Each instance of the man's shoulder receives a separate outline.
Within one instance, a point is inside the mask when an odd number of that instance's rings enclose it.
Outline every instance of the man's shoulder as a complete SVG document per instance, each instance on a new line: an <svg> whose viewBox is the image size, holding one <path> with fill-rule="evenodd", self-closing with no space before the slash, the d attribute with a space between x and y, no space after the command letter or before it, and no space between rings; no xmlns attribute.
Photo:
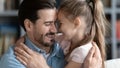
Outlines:
<svg viewBox="0 0 120 68"><path fill-rule="evenodd" d="M25 68L16 58L15 54L14 56L14 51L13 46L10 46L5 54L1 57L0 62L0 64L1 68Z"/></svg>

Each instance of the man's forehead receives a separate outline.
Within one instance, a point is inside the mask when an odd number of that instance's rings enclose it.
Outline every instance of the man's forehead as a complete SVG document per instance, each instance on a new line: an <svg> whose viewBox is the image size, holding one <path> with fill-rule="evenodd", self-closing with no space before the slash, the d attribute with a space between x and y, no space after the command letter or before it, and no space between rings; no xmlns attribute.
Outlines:
<svg viewBox="0 0 120 68"><path fill-rule="evenodd" d="M56 9L41 9L43 10L39 10L37 13L38 17L39 18L45 21L55 21L57 17L57 13Z"/></svg>
<svg viewBox="0 0 120 68"><path fill-rule="evenodd" d="M37 14L39 14L37 15L41 17L46 16L55 16L57 14L57 10L54 8L52 9L42 9L38 10Z"/></svg>

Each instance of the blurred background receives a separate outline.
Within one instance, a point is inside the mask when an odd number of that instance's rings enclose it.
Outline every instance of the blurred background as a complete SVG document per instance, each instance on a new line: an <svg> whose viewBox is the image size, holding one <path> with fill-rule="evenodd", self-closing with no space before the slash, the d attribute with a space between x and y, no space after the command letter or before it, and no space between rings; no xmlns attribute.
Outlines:
<svg viewBox="0 0 120 68"><path fill-rule="evenodd" d="M21 0L0 0L0 56L2 56L11 44L12 46L20 36L24 35L24 30L17 24L18 22L18 18L17 16L19 4L23 1ZM106 48L107 57L106 55L107 60L110 59L120 58L120 0L102 0L104 5L104 10L107 18L111 25L110 24L110 28L109 32L106 37L106 44L107 50ZM57 5L55 6L59 7L59 3L60 4L62 0L55 0L57 1Z"/></svg>

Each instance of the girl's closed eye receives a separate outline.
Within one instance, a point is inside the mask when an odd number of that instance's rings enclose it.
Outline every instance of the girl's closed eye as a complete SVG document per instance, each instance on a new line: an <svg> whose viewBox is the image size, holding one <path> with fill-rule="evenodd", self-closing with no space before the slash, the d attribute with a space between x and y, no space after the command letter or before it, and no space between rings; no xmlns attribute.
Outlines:
<svg viewBox="0 0 120 68"><path fill-rule="evenodd" d="M58 20L57 23L58 28L60 28L62 24L60 20Z"/></svg>
<svg viewBox="0 0 120 68"><path fill-rule="evenodd" d="M59 27L61 27L62 23L60 21L59 23Z"/></svg>

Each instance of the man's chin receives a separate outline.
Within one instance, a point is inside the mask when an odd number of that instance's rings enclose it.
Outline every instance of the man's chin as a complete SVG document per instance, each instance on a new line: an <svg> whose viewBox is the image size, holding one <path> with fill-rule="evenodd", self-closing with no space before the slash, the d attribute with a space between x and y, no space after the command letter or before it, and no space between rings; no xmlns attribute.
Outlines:
<svg viewBox="0 0 120 68"><path fill-rule="evenodd" d="M49 39L45 40L44 40L43 44L45 45L43 46L50 47L54 44L55 40L53 39L49 40L51 39L47 40Z"/></svg>
<svg viewBox="0 0 120 68"><path fill-rule="evenodd" d="M44 46L49 47L51 47L54 43L55 42L51 42L49 43L44 43Z"/></svg>

